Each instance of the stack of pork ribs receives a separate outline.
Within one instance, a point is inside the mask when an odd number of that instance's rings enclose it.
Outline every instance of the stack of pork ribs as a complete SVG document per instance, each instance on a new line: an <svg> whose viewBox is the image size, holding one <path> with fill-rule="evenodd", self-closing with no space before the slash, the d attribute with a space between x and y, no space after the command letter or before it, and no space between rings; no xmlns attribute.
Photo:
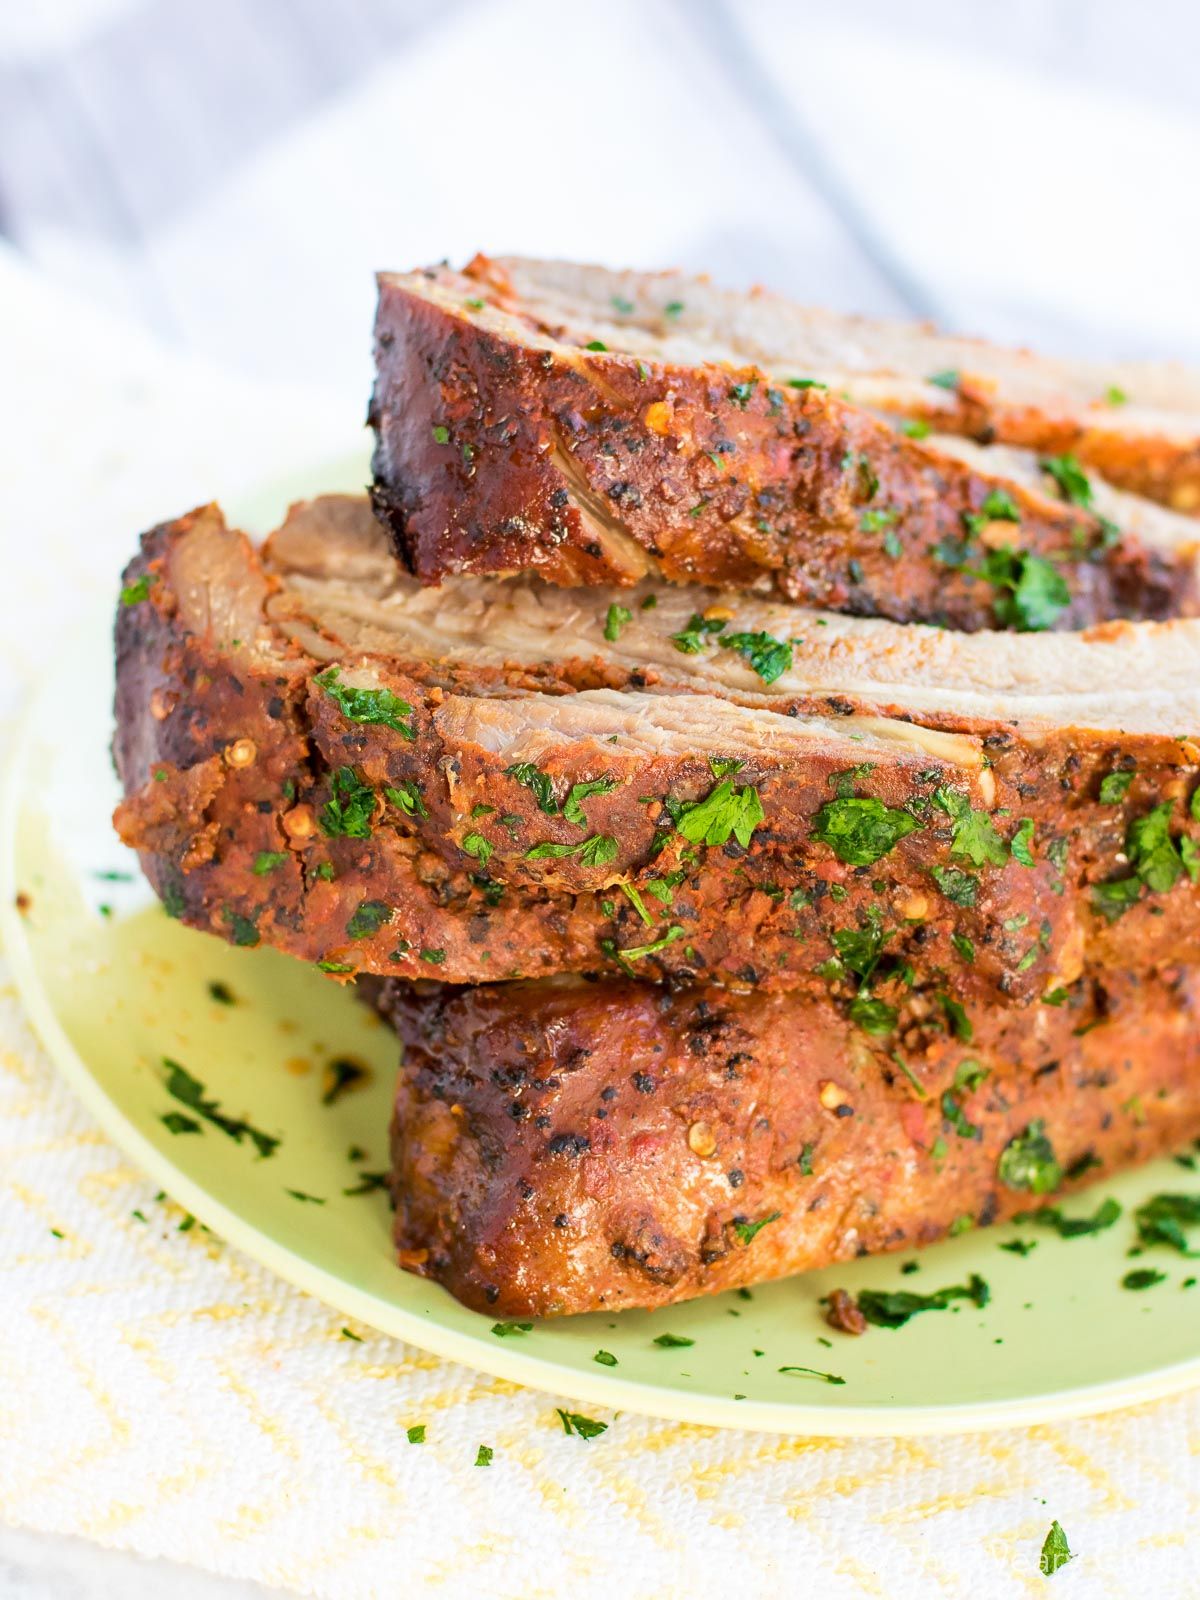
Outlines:
<svg viewBox="0 0 1200 1600"><path fill-rule="evenodd" d="M171 914L230 941L273 946L371 993L404 1044L392 1135L397 1249L403 1266L437 1279L466 1304L510 1316L653 1306L941 1237L1014 1214L1200 1134L1200 381L1170 367L1067 363L716 289L705 280L480 257L467 266L380 277L371 495L299 503L259 549L209 505L150 531L127 571L117 626L117 824Z"/></svg>

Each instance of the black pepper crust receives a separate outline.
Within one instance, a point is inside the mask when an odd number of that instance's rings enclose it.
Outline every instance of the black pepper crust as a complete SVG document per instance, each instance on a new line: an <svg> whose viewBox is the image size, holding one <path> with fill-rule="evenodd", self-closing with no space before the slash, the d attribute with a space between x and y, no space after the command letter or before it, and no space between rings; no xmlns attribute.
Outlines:
<svg viewBox="0 0 1200 1600"><path fill-rule="evenodd" d="M557 332L515 297L500 268L480 256L461 275L443 267L404 276L380 274L376 333L374 504L406 566L426 584L456 572L497 573L530 568L551 582L569 585L636 581L649 567L669 579L750 588L770 584L788 598L835 610L977 630L998 627L994 587L974 574L979 561L944 561L935 554L962 542L966 517L980 518L993 490L1003 487L1020 516L1000 526L1003 542L1059 563L1072 594L1052 626L1071 630L1109 619L1187 616L1200 609L1195 547L1168 556L1128 533L1113 544L1097 516L1077 505L1057 504L906 436L868 411L823 388L777 388L755 367L673 366L599 349L544 345Z"/></svg>
<svg viewBox="0 0 1200 1600"><path fill-rule="evenodd" d="M705 987L672 993L622 979L596 983L556 980L468 988L388 982L375 999L404 1044L392 1137L396 1245L402 1265L440 1282L467 1305L514 1317L658 1306L885 1251L917 1248L967 1226L982 1226L1057 1198L1075 1179L1042 1196L1005 1186L996 1168L1007 1143L1040 1121L1064 1174L1085 1165L1090 1180L1181 1145L1200 1131L1200 990L1195 973L1175 970L1146 979L1081 980L1063 1006L1025 1015L999 1005L978 1012L970 1045L942 1032L903 1050L907 1077L885 1045L856 1031L831 1002L777 994L735 995ZM639 1073L653 1079L652 1093L639 1089Z"/></svg>

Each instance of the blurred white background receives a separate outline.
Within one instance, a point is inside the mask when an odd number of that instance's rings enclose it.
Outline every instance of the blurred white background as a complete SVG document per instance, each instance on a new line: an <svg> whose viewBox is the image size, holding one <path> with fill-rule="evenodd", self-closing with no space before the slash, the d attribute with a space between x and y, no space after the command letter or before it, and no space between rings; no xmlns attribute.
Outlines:
<svg viewBox="0 0 1200 1600"><path fill-rule="evenodd" d="M485 250L543 252L648 267L679 264L848 308L928 315L951 327L1067 352L1200 358L1200 314L1192 278L1200 251L1200 99L1196 87L1200 8L1186 0L923 0L842 0L336 0L50 0L0 7L0 230L48 277L143 324L155 335L247 377L327 387L359 414L368 390L372 271Z"/></svg>

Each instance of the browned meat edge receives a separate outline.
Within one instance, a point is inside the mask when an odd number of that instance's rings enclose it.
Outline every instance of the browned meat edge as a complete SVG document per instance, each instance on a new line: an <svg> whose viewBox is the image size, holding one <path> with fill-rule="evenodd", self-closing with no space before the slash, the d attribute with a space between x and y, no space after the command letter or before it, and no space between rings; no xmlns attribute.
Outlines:
<svg viewBox="0 0 1200 1600"><path fill-rule="evenodd" d="M1168 798L1185 828L1200 757L1193 743L1153 735L1086 737L1070 729L1024 738L1004 728L967 736L988 764L969 770L908 751L867 771L837 770L820 747L802 764L767 753L751 754L732 782L757 788L765 818L747 843L691 844L675 828L665 802L692 803L716 788L708 752L649 759L584 740L567 744L545 765L560 807L572 785L608 773L619 787L586 799L586 828L553 815L485 749L444 737L438 719L452 702L436 663L373 658L376 677L411 707L410 738L387 726L350 722L314 676L318 663L263 624L276 653L181 626L171 558L185 538L192 577L211 558L204 603L211 618L252 597L251 633L274 586L252 548L209 508L152 531L126 575L127 591L147 597L119 607L116 763L127 797L115 820L171 912L239 944L268 943L343 976L366 972L472 981L608 969L674 981L719 980L743 987L834 989L849 1003L864 987L851 970L830 963L846 934L879 928L887 954L872 975L872 997L903 1009L913 990L1028 1001L1073 983L1085 969L1200 960L1197 889L1184 872L1169 893L1145 890L1113 926L1092 909L1089 885L1130 872L1124 854L1128 823ZM869 866L845 861L814 832L814 821L835 795L910 809L921 825ZM987 780L995 827L1005 840L1030 818L1033 864L978 867L953 852L955 825L929 798L942 784L972 803ZM330 786L340 772L367 795L366 836L329 835ZM614 840L613 859L591 866L578 856L530 858L530 850L550 840L576 847L587 836ZM1130 764L1136 773L1121 804L1099 804L1101 778ZM407 815L387 792L414 785L424 814ZM470 674L458 668L445 680L469 694ZM486 861L464 847L483 836L492 852Z"/></svg>
<svg viewBox="0 0 1200 1600"><path fill-rule="evenodd" d="M670 579L749 587L770 583L790 598L836 610L978 630L997 626L997 589L975 576L989 542L1056 559L1072 593L1052 625L1070 629L1120 617L1160 618L1197 612L1195 550L1171 558L1128 535L1111 547L1095 515L1009 486L1020 522L994 522L966 559L940 560L936 552L959 552L968 518L979 519L998 480L912 438L828 390L775 388L756 369L669 366L603 350L544 348L545 327L504 292L502 273L484 260L466 277L441 268L403 278L381 274L376 329L374 500L401 557L423 582L435 583L454 572L496 573L531 568L555 584L633 582L649 568ZM504 330L485 325L484 301L494 301L519 319Z"/></svg>
<svg viewBox="0 0 1200 1600"><path fill-rule="evenodd" d="M467 1305L508 1317L660 1306L873 1253L921 1246L966 1227L994 1222L1050 1199L1006 1184L1000 1158L1009 1142L1039 1122L1065 1175L1086 1168L1089 1180L1178 1146L1200 1132L1200 1042L1195 975L1176 971L1142 983L1125 977L1082 986L1070 1007L1029 1018L997 1006L977 1015L970 1045L944 1035L902 1051L912 1084L884 1045L863 1039L830 1004L781 995L739 996L704 988L672 994L633 982L494 985L468 990L390 983L380 1004L405 1045L392 1132L395 1234L401 1264L438 1281Z"/></svg>

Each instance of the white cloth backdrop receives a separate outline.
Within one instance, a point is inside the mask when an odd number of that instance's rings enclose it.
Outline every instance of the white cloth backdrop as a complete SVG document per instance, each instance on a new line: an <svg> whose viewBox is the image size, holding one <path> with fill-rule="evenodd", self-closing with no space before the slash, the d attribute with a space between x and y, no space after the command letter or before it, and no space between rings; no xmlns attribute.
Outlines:
<svg viewBox="0 0 1200 1600"><path fill-rule="evenodd" d="M852 308L933 313L950 326L1072 351L1200 357L1194 264L1200 257L1200 124L1194 80L1200 20L1194 6L1079 0L1001 5L621 0L566 6L547 0L207 0L63 0L0 8L0 226L27 264L0 250L0 715L10 716L75 616L104 600L141 526L315 454L336 456L358 435L368 387L373 268L515 248L648 266L677 263ZM1053 1580L1056 1595L1185 1598L1200 1594L1200 1396L1056 1428L936 1443L784 1441L621 1418L594 1444L563 1439L549 1401L433 1360L363 1329L362 1347L337 1339L338 1320L230 1252L175 1231L173 1217L58 1086L7 987L0 994L0 1518L336 1600L430 1591L449 1595L756 1594L1019 1597L1040 1591L1036 1552L1051 1516L1062 1520L1080 1557ZM49 1249L47 1216L66 1216L78 1249ZM403 1427L424 1417L431 1443L409 1447ZM486 1473L471 1466L478 1441L498 1448ZM160 1578L126 1594L174 1594Z"/></svg>

